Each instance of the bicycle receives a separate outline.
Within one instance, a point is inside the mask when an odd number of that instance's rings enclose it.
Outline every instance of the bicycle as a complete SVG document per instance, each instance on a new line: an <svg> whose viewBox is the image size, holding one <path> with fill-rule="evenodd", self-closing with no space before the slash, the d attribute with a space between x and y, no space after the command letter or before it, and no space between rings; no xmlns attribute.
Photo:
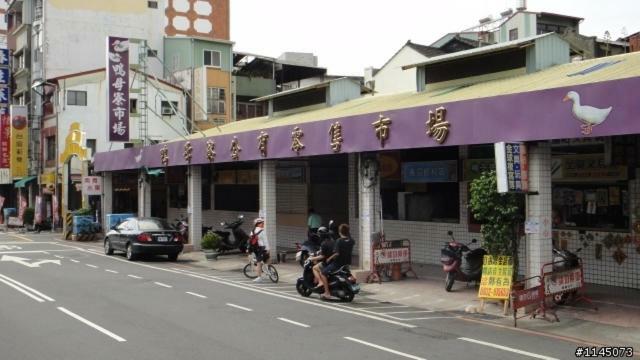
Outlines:
<svg viewBox="0 0 640 360"><path fill-rule="evenodd" d="M250 279L254 279L257 278L256 270L257 266L257 261L255 253L251 253L249 263L243 268L243 272L246 277ZM270 264L265 264L263 261L262 266L262 273L268 275L269 279L274 283L278 283L279 277L278 272L274 266Z"/></svg>

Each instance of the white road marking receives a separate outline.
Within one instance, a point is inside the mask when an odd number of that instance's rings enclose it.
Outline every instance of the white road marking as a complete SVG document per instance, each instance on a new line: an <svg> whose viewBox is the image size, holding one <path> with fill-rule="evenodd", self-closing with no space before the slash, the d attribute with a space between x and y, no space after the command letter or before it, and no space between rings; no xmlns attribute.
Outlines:
<svg viewBox="0 0 640 360"><path fill-rule="evenodd" d="M154 284L167 288L173 288L171 287L173 286L169 285L162 283L158 282L154 282Z"/></svg>
<svg viewBox="0 0 640 360"><path fill-rule="evenodd" d="M132 275L130 274L126 276L136 279L141 279L143 278L135 275Z"/></svg>
<svg viewBox="0 0 640 360"><path fill-rule="evenodd" d="M47 301L53 302L56 301L52 298L20 282L5 275L0 274L0 278L10 282L22 288L32 292L33 293Z"/></svg>
<svg viewBox="0 0 640 360"><path fill-rule="evenodd" d="M0 262L13 262L32 268L40 267L41 264L50 263L61 265L59 260L43 260L37 261L33 263L30 263L28 258L24 258L7 255L2 255L1 259L0 257Z"/></svg>
<svg viewBox="0 0 640 360"><path fill-rule="evenodd" d="M535 358L547 360L558 360L558 359L534 353L529 352L508 347L492 343L482 341L469 338L462 337L458 339L461 340L491 347L498 349L523 355Z"/></svg>
<svg viewBox="0 0 640 360"><path fill-rule="evenodd" d="M90 264L84 264L87 266L93 268L98 268L98 266Z"/></svg>
<svg viewBox="0 0 640 360"><path fill-rule="evenodd" d="M23 249L19 246L13 245L0 245L0 250L20 250Z"/></svg>
<svg viewBox="0 0 640 360"><path fill-rule="evenodd" d="M7 234L7 235L24 240L29 242L33 242L33 240L19 235L13 234Z"/></svg>
<svg viewBox="0 0 640 360"><path fill-rule="evenodd" d="M104 271L116 274L118 274L118 271L107 269Z"/></svg>
<svg viewBox="0 0 640 360"><path fill-rule="evenodd" d="M39 302L44 302L44 300L32 294L13 284L8 281L4 280L5 279L0 278L0 282L4 283L9 286L28 296L33 299Z"/></svg>
<svg viewBox="0 0 640 360"><path fill-rule="evenodd" d="M69 260L75 263L80 263L80 261L73 259L71 259Z"/></svg>
<svg viewBox="0 0 640 360"><path fill-rule="evenodd" d="M192 292L187 291L186 293L197 297L206 299L207 297L207 296L199 294Z"/></svg>
<svg viewBox="0 0 640 360"><path fill-rule="evenodd" d="M306 324L301 323L288 319L280 317L277 318L277 319L282 321L285 322L298 326L306 328L308 328L311 326Z"/></svg>
<svg viewBox="0 0 640 360"><path fill-rule="evenodd" d="M237 305L230 303L226 303L226 305L232 307L242 310L250 312L253 311L252 309L245 307Z"/></svg>
<svg viewBox="0 0 640 360"><path fill-rule="evenodd" d="M416 360L425 360L427 359L423 358L405 353L378 345L361 340L355 338L349 337L344 337L344 340L345 339L362 344L368 346L397 355Z"/></svg>
<svg viewBox="0 0 640 360"><path fill-rule="evenodd" d="M379 304L382 302L380 301L360 301L352 303L355 305L360 304Z"/></svg>
<svg viewBox="0 0 640 360"><path fill-rule="evenodd" d="M426 317L408 318L403 318L402 320L406 321L421 320L443 319L454 319L461 318L458 316L436 316L434 317Z"/></svg>
<svg viewBox="0 0 640 360"><path fill-rule="evenodd" d="M380 313L383 314L387 315L392 314L404 314L423 313L432 313L436 311L430 310L424 310L422 311L405 311L389 312Z"/></svg>
<svg viewBox="0 0 640 360"><path fill-rule="evenodd" d="M379 309L396 308L407 308L410 306L398 305L391 305L387 306L383 306L365 307L361 309L368 309L366 310L373 309Z"/></svg>
<svg viewBox="0 0 640 360"><path fill-rule="evenodd" d="M55 255L53 256L60 259L64 259L64 257L63 256Z"/></svg>
<svg viewBox="0 0 640 360"><path fill-rule="evenodd" d="M355 311L353 307L349 307L337 304L330 305L311 300L304 299L257 288L243 285L236 282L223 280L213 275L203 274L186 270L175 270L139 263L133 263L127 260L109 256L102 253L94 253L82 248L72 246L63 244L56 244L63 247L67 247L83 251L110 259L112 261L118 261L133 265L176 274L180 274L194 278L216 283L227 286L238 288L279 298L323 308L330 310L375 320L407 328L416 328L416 325L397 321L382 317L377 314L366 314L359 311Z"/></svg>
<svg viewBox="0 0 640 360"><path fill-rule="evenodd" d="M102 327L76 314L62 307L58 307L58 310L87 325L93 328L114 339L119 342L124 342L127 340L123 338L110 331L109 331Z"/></svg>

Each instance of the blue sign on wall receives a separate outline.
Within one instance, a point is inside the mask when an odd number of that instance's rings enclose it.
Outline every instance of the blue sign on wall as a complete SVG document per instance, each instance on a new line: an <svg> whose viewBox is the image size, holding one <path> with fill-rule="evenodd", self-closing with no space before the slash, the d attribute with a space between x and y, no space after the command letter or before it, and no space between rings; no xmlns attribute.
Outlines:
<svg viewBox="0 0 640 360"><path fill-rule="evenodd" d="M7 68L0 68L0 85L8 85L9 83L9 74L10 76L9 69Z"/></svg>
<svg viewBox="0 0 640 360"><path fill-rule="evenodd" d="M1 48L3 49L0 49L0 66L9 66L9 50L5 48Z"/></svg>
<svg viewBox="0 0 640 360"><path fill-rule="evenodd" d="M423 183L446 182L458 182L458 169L456 160L449 160L447 161L412 162L406 162L402 164L402 181L405 183Z"/></svg>
<svg viewBox="0 0 640 360"><path fill-rule="evenodd" d="M9 89L5 87L6 88L0 88L0 104L8 104L9 102Z"/></svg>

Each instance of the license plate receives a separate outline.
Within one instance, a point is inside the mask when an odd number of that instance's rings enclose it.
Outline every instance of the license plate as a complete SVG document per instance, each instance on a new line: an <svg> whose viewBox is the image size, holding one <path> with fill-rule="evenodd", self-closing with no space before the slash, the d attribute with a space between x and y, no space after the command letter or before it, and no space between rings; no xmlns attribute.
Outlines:
<svg viewBox="0 0 640 360"><path fill-rule="evenodd" d="M355 292L359 292L360 290L360 285L358 284L352 284L351 287L352 291Z"/></svg>
<svg viewBox="0 0 640 360"><path fill-rule="evenodd" d="M157 239L158 242L166 242L168 241L168 237L164 236L158 236Z"/></svg>

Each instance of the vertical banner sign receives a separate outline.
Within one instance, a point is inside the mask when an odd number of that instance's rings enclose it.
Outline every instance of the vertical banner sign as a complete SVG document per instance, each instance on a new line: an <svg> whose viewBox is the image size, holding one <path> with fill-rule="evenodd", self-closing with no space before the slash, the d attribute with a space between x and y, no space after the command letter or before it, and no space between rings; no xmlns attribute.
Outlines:
<svg viewBox="0 0 640 360"><path fill-rule="evenodd" d="M10 148L11 153L10 164L11 173L13 178L20 178L28 175L28 145L27 110L26 106L11 105L10 110L11 123L10 132L11 143Z"/></svg>
<svg viewBox="0 0 640 360"><path fill-rule="evenodd" d="M116 142L125 142L129 141L129 40L125 38L111 37L107 37L107 65L108 95L107 104L109 124L109 141Z"/></svg>
<svg viewBox="0 0 640 360"><path fill-rule="evenodd" d="M522 143L509 143L502 142L494 144L498 193L515 192L528 192L528 155L526 145Z"/></svg>
<svg viewBox="0 0 640 360"><path fill-rule="evenodd" d="M53 211L52 217L54 226L58 223L59 219L58 208L58 202L57 195L55 192L52 197L52 213Z"/></svg>
<svg viewBox="0 0 640 360"><path fill-rule="evenodd" d="M513 270L513 259L509 256L497 256L485 255L483 263L481 281L478 296L479 298L488 299L500 299L504 300L508 299L510 295Z"/></svg>
<svg viewBox="0 0 640 360"><path fill-rule="evenodd" d="M10 148L11 139L10 134L10 118L9 114L2 114L0 117L0 184L12 184L12 179L10 169L10 159L11 155Z"/></svg>
<svg viewBox="0 0 640 360"><path fill-rule="evenodd" d="M22 221L24 221L24 213L28 205L26 197L23 196L21 192L23 191L21 190L18 191L20 192L18 197L19 205L19 213L18 218Z"/></svg>

